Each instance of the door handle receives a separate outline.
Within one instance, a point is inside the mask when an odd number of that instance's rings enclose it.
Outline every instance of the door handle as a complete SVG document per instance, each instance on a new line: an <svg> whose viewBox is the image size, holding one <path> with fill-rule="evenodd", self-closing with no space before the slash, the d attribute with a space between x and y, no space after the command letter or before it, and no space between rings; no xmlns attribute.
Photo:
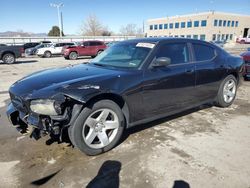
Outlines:
<svg viewBox="0 0 250 188"><path fill-rule="evenodd" d="M194 69L186 69L186 73L188 74L192 74L194 71Z"/></svg>

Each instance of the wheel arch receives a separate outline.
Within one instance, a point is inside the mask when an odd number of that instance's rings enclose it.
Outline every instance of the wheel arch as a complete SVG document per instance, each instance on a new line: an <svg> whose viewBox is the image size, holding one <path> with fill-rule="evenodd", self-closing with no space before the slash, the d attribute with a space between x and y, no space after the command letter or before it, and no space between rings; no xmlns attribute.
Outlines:
<svg viewBox="0 0 250 188"><path fill-rule="evenodd" d="M4 55L8 54L12 54L14 57L15 59L16 57L16 56L14 52L10 51L4 51L1 55L1 59L2 59Z"/></svg>
<svg viewBox="0 0 250 188"><path fill-rule="evenodd" d="M126 124L126 128L128 127L130 115L129 114L129 108L126 102L123 97L117 94L111 93L103 93L99 94L93 97L86 101L85 105L87 106L91 105L90 106L96 102L102 100L110 100L114 102L120 107L125 118Z"/></svg>

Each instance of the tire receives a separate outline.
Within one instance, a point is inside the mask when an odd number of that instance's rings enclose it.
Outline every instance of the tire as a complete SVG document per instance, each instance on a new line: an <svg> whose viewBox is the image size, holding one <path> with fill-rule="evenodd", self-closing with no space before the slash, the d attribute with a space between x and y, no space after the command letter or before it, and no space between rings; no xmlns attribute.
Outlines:
<svg viewBox="0 0 250 188"><path fill-rule="evenodd" d="M50 58L52 55L53 54L49 51L45 51L43 56L47 58Z"/></svg>
<svg viewBox="0 0 250 188"><path fill-rule="evenodd" d="M78 56L77 52L71 52L69 55L69 59L71 60L75 60L79 57Z"/></svg>
<svg viewBox="0 0 250 188"><path fill-rule="evenodd" d="M11 53L5 53L7 54L3 55L2 59L4 63L8 64L12 64L15 63L15 56Z"/></svg>
<svg viewBox="0 0 250 188"><path fill-rule="evenodd" d="M215 101L216 106L221 107L229 107L234 101L236 96L237 90L237 81L235 77L236 76L230 75L226 77L221 84Z"/></svg>
<svg viewBox="0 0 250 188"><path fill-rule="evenodd" d="M108 151L117 145L121 138L124 128L125 124L125 120L122 112L119 106L114 102L110 100L101 100L83 109L76 120L75 123L68 128L69 137L73 145L77 147L79 150L88 155L97 155ZM109 121L109 128L107 128L108 123ZM103 138L101 142L101 138Z"/></svg>

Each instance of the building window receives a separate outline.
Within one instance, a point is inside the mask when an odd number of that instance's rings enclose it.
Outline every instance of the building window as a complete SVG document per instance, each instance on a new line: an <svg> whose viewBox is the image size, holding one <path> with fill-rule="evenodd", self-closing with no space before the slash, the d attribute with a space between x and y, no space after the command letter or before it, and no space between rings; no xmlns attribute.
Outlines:
<svg viewBox="0 0 250 188"><path fill-rule="evenodd" d="M185 22L181 22L181 28L185 28L186 23Z"/></svg>
<svg viewBox="0 0 250 188"><path fill-rule="evenodd" d="M173 36L176 38L178 38L178 35Z"/></svg>
<svg viewBox="0 0 250 188"><path fill-rule="evenodd" d="M202 20L201 22L201 26L204 27L208 26L207 25L207 20Z"/></svg>
<svg viewBox="0 0 250 188"><path fill-rule="evenodd" d="M183 38L185 38L185 35L181 35L180 37Z"/></svg>
<svg viewBox="0 0 250 188"><path fill-rule="evenodd" d="M199 27L199 21L194 21L194 27Z"/></svg>
<svg viewBox="0 0 250 188"><path fill-rule="evenodd" d="M218 34L217 37L217 41L220 41L220 36L222 35Z"/></svg>
<svg viewBox="0 0 250 188"><path fill-rule="evenodd" d="M200 40L205 41L206 37L207 36L203 34L201 35L200 36Z"/></svg>
<svg viewBox="0 0 250 188"><path fill-rule="evenodd" d="M212 37L212 41L216 41L216 34L213 34Z"/></svg>
<svg viewBox="0 0 250 188"><path fill-rule="evenodd" d="M170 29L173 29L173 23L170 23L169 26Z"/></svg>
<svg viewBox="0 0 250 188"><path fill-rule="evenodd" d="M221 40L224 40L225 39L225 35L223 33L221 36Z"/></svg>
<svg viewBox="0 0 250 188"><path fill-rule="evenodd" d="M190 21L188 22L187 23L187 27L190 28L192 27L192 22Z"/></svg>
<svg viewBox="0 0 250 188"><path fill-rule="evenodd" d="M219 25L221 28L222 24L222 20L219 20Z"/></svg>
<svg viewBox="0 0 250 188"><path fill-rule="evenodd" d="M225 19L223 22L223 27L227 27L226 26L227 21Z"/></svg>
<svg viewBox="0 0 250 188"><path fill-rule="evenodd" d="M218 26L218 20L214 20L214 26Z"/></svg>
<svg viewBox="0 0 250 188"><path fill-rule="evenodd" d="M191 38L191 35L187 35L186 38Z"/></svg>
<svg viewBox="0 0 250 188"><path fill-rule="evenodd" d="M230 40L233 40L233 34L230 34L230 38L229 36Z"/></svg>
<svg viewBox="0 0 250 188"><path fill-rule="evenodd" d="M238 27L239 22L237 21L236 20L235 27Z"/></svg>
<svg viewBox="0 0 250 188"><path fill-rule="evenodd" d="M162 30L163 29L163 25L161 24L159 24L159 29Z"/></svg>
<svg viewBox="0 0 250 188"><path fill-rule="evenodd" d="M150 25L150 30L153 30L153 25Z"/></svg>
<svg viewBox="0 0 250 188"><path fill-rule="evenodd" d="M227 27L230 27L231 23L231 21L228 21L227 23Z"/></svg>
<svg viewBox="0 0 250 188"><path fill-rule="evenodd" d="M230 39L229 38L229 34L226 34L226 40Z"/></svg>
<svg viewBox="0 0 250 188"><path fill-rule="evenodd" d="M164 29L168 29L168 24L164 24Z"/></svg>
<svg viewBox="0 0 250 188"><path fill-rule="evenodd" d="M179 22L175 23L175 28L179 28L179 23L177 23Z"/></svg>
<svg viewBox="0 0 250 188"><path fill-rule="evenodd" d="M232 27L234 27L235 23L235 21L232 21L231 26Z"/></svg>
<svg viewBox="0 0 250 188"><path fill-rule="evenodd" d="M193 35L193 39L198 39L198 35Z"/></svg>
<svg viewBox="0 0 250 188"><path fill-rule="evenodd" d="M154 30L157 30L158 29L158 25L154 25Z"/></svg>

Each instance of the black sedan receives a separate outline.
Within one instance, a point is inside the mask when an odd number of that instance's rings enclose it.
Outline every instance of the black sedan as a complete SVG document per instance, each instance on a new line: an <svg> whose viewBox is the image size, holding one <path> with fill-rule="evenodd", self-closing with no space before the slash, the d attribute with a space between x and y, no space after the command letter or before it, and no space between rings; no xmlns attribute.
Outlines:
<svg viewBox="0 0 250 188"><path fill-rule="evenodd" d="M147 38L126 41L115 44L99 55L88 64L79 65L42 71L28 76L18 81L11 86L9 91L11 99L7 112L12 124L22 133L26 133L30 126L34 129L30 136L36 139L47 133L52 137L62 139L62 134L67 131L72 144L88 155L96 155L107 151L117 145L125 129L137 125L183 111L207 103L212 103L222 107L228 107L233 103L239 83L242 78L243 62L241 58L230 55L219 47L207 42L189 39L159 38Z"/></svg>

